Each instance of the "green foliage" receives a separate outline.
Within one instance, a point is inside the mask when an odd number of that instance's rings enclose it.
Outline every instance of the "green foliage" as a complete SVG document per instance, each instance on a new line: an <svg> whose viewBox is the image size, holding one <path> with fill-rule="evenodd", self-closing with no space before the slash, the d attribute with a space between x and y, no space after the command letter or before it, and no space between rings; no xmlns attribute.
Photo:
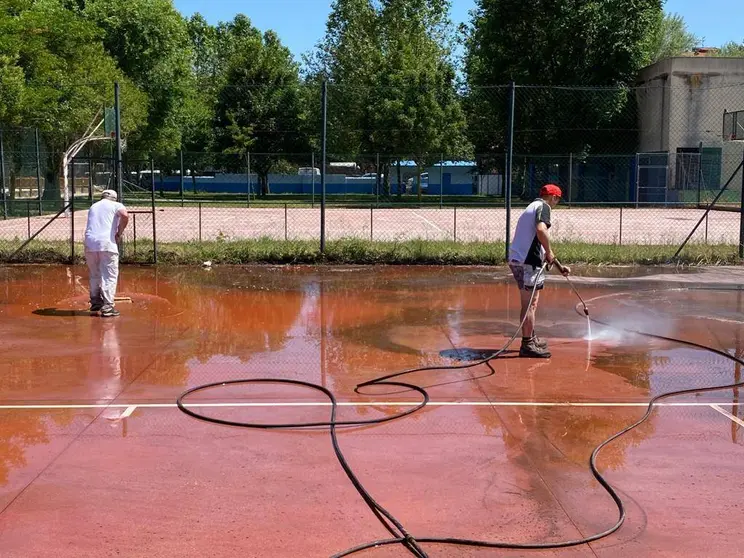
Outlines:
<svg viewBox="0 0 744 558"><path fill-rule="evenodd" d="M648 34L662 13L661 0L566 0L550 3L539 0L479 0L470 25L467 29L466 69L471 85L497 85L513 81L525 85L553 85L608 86L629 84L634 81L638 70L649 62L648 51Z"/></svg>
<svg viewBox="0 0 744 558"><path fill-rule="evenodd" d="M329 152L345 158L370 150L363 133L371 127L366 120L368 113L370 88L375 86L375 79L382 65L382 49L378 14L371 0L334 0L327 23L325 36L318 44L315 52L305 60L308 71L307 80L311 86L312 95L316 100L320 99L320 82L324 79L329 81L328 104L328 126L329 134L327 145ZM321 127L321 104L317 101L310 105L310 117L317 131Z"/></svg>
<svg viewBox="0 0 744 558"><path fill-rule="evenodd" d="M315 55L307 60L310 82L317 85L323 78L329 81L328 151L346 160L370 158L377 153L382 154L385 191L389 191L390 164L396 160L413 158L421 167L435 162L443 152L452 157L468 157L470 150L464 132L466 120L458 94L451 48L454 43L454 34L448 19L449 0L336 0L333 4L324 39L319 43ZM318 112L313 110L311 122L320 122Z"/></svg>
<svg viewBox="0 0 744 558"><path fill-rule="evenodd" d="M146 97L123 74L112 57L104 49L101 40L103 33L96 25L82 17L78 9L66 7L66 2L58 0L5 0L0 11L0 127L14 126L36 128L41 132L42 172L45 176L43 194L46 199L53 197L60 170L61 154L93 124L97 124L103 116L103 107L113 105L114 81L118 80L122 86L122 100L127 103L129 117L123 130L133 133L144 124ZM15 179L22 156L5 161L13 197ZM5 151L28 149L25 145L13 145L14 140L31 134L5 135Z"/></svg>
<svg viewBox="0 0 744 558"><path fill-rule="evenodd" d="M744 57L744 41L740 44L732 41L722 45L718 51L714 55L718 57Z"/></svg>
<svg viewBox="0 0 744 558"><path fill-rule="evenodd" d="M59 0L46 0L35 2L28 0L16 0L8 3L0 14L0 81L3 93L0 97L0 123L14 125L32 125L44 132L47 148L54 150L63 150L87 128L98 111L113 99L113 81L117 79L129 85L114 61L104 50L100 42L101 32L96 26L84 20L77 12L66 9ZM141 124L141 95L130 86L129 102L133 111L132 130Z"/></svg>
<svg viewBox="0 0 744 558"><path fill-rule="evenodd" d="M691 51L701 43L701 39L689 31L686 23L680 14L659 14L655 23L650 29L648 41L649 55L649 61L653 63L665 58L672 57Z"/></svg>
<svg viewBox="0 0 744 558"><path fill-rule="evenodd" d="M446 17L450 4L443 0L385 0L380 16L380 31L383 53L382 63L374 78L375 87L371 87L368 116L372 132L367 139L370 151L399 156L412 156L420 166L431 164L443 153L453 157L466 156L468 149L464 138L465 118L456 89L454 68L446 44L449 23Z"/></svg>
<svg viewBox="0 0 744 558"><path fill-rule="evenodd" d="M530 135L515 136L515 148L522 152L545 153L589 152L598 148L596 139L587 142L586 130L619 128L617 121L633 120L630 94L623 88L634 83L638 70L650 61L649 30L658 24L662 11L660 0L566 0L549 4L540 0L478 0L470 25L464 29L466 50L465 65L468 86L467 107L472 140L478 153L504 153L505 146L508 99L506 90L493 87L513 81L520 85L552 86L530 90L517 102L516 130L535 130ZM569 95L554 86L616 87L596 93L576 91Z"/></svg>
<svg viewBox="0 0 744 558"><path fill-rule="evenodd" d="M249 152L257 152L263 155L254 160L253 168L258 174L262 194L268 193L268 174L281 153L307 152L309 148L303 130L305 117L303 112L299 70L288 49L282 45L275 33L268 32L262 36L252 29L244 33L230 56L223 86L217 96L215 116L216 144L220 150L245 156Z"/></svg>
<svg viewBox="0 0 744 558"><path fill-rule="evenodd" d="M504 265L504 244L500 242L460 242L417 239L395 242L382 242L351 238L327 241L325 254L320 254L318 241L302 240L280 240L263 238L255 240L221 240L201 242L158 243L158 263L166 265L200 265L209 259L214 265L277 264L334 264L441 265ZM676 250L677 245L634 245L592 244L577 242L556 243L555 249L563 263L571 265L582 264L593 266L620 265L667 265ZM685 266L738 265L737 245L710 245L694 244L686 247L675 264ZM36 240L15 257L12 263L69 263L70 249L69 242ZM134 252L131 246L125 249L125 260L129 263L152 261L151 239L141 238L138 242L138 251ZM6 262L22 241L18 239L11 242L0 243L0 261ZM76 247L76 263L83 263L83 247L79 243ZM140 246L151 247L144 250Z"/></svg>
<svg viewBox="0 0 744 558"><path fill-rule="evenodd" d="M104 32L103 43L107 51L114 57L122 71L139 87L148 94L148 115L147 126L129 137L129 149L147 152L166 153L179 148L181 144L181 130L185 114L184 108L189 89L193 86L190 69L190 49L187 24L170 0L91 0L86 3L84 14Z"/></svg>

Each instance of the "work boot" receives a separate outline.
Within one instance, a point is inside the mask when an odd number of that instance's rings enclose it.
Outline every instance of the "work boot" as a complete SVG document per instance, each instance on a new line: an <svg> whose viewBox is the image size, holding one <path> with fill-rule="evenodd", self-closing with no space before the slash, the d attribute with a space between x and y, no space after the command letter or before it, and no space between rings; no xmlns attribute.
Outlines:
<svg viewBox="0 0 744 558"><path fill-rule="evenodd" d="M536 346L542 349L547 349L548 345L547 341L540 338L533 332L532 339L533 340L534 340Z"/></svg>
<svg viewBox="0 0 744 558"><path fill-rule="evenodd" d="M534 337L526 341L523 339L520 349L520 357L533 358L550 358L551 354L547 349L547 342L542 346L538 345L536 338Z"/></svg>
<svg viewBox="0 0 744 558"><path fill-rule="evenodd" d="M112 306L107 306L101 310L101 317L116 317L120 315L120 313Z"/></svg>
<svg viewBox="0 0 744 558"><path fill-rule="evenodd" d="M91 312L98 312L102 310L102 304L91 304L90 309Z"/></svg>

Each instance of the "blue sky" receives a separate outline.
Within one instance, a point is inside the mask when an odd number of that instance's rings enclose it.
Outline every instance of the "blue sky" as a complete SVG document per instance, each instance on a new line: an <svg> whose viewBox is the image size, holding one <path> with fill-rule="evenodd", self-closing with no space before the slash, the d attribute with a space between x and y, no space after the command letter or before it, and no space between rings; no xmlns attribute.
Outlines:
<svg viewBox="0 0 744 558"><path fill-rule="evenodd" d="M331 0L214 0L208 3L201 0L173 0L176 6L186 17L198 11L212 24L232 19L235 14L242 13L248 16L256 27L262 30L274 29L285 45L289 47L299 62L301 54L310 50L323 35L327 16L330 11ZM679 13L684 17L690 30L703 39L705 46L718 46L729 41L744 42L744 1L738 0L666 0L665 11ZM468 11L474 7L475 0L452 0L452 20L456 23L468 21Z"/></svg>

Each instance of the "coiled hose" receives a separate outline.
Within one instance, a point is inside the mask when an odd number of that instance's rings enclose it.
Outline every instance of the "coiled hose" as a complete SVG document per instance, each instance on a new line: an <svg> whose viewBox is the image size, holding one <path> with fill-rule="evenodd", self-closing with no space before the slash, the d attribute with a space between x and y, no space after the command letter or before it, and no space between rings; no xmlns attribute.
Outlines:
<svg viewBox="0 0 744 558"><path fill-rule="evenodd" d="M177 406L184 413L199 420L216 424L255 429L274 430L328 427L335 454L346 475L375 516L392 537L362 544L333 555L332 558L340 558L373 548L392 545L401 545L417 558L428 558L421 544L430 544L528 550L556 549L581 545L597 541L614 533L624 524L626 512L622 501L616 492L599 471L596 464L598 456L604 447L636 428L649 418L656 402L676 396L725 390L744 386L744 382L725 385L673 391L661 394L651 399L644 415L638 420L600 443L592 452L589 462L591 473L612 499L617 509L618 517L615 523L604 531L578 539L555 542L518 543L502 541L486 541L457 538L415 537L387 510L373 498L350 467L339 445L337 434L337 427L358 427L386 423L412 414L424 408L429 401L429 394L422 387L394 379L417 372L467 369L486 364L495 373L490 361L500 357L516 339L525 321L525 315L514 334L503 347L488 357L461 365L421 367L394 373L361 383L354 388L357 393L363 388L373 386L395 386L411 390L422 396L419 405L389 416L370 420L342 421L336 419L338 405L334 394L322 385L297 380L268 378L244 379L204 384L185 391L176 399ZM324 394L331 403L329 421L275 424L255 423L227 420L206 416L189 409L184 400L195 393L226 385L269 384L285 384L306 387ZM744 361L724 351L693 342L615 326L591 317L587 305L567 275L569 285L580 301L575 310L595 323L629 333L672 342L709 351L744 366ZM530 298L532 304L541 276L551 267L544 263L537 276ZM556 259L559 269L564 269Z"/></svg>

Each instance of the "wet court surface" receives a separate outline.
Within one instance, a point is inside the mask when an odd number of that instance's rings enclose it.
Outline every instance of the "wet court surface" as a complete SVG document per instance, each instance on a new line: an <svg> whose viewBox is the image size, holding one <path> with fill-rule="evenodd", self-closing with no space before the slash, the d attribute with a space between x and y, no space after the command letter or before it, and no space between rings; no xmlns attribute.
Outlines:
<svg viewBox="0 0 744 558"><path fill-rule="evenodd" d="M178 411L174 401L186 389L207 383L247 378L295 379L324 385L339 398L339 420L364 420L392 415L421 401L419 393L383 385L354 393L356 384L410 367L464 364L502 347L519 322L519 297L503 268L365 268L123 269L119 293L133 300L119 305L121 317L110 321L88 315L85 269L61 267L5 267L0 272L0 550L2 557L161 556L329 556L360 544L389 537L352 486L334 455L327 429L304 431L259 431L207 424ZM383 425L339 429L338 440L347 460L369 492L416 537L453 537L521 543L565 541L603 532L618 519L612 500L592 476L587 463L595 445L642 417L647 400L663 392L742 382L740 366L719 354L592 324L592 337L565 280L552 276L539 302L538 334L549 341L553 357L543 361L517 358L519 339L499 361L463 370L416 372L401 380L426 388L432 402L420 412ZM620 531L596 543L559 550L527 551L424 545L430 556L662 556L739 555L744 478L744 413L737 388L665 400L644 424L604 449L597 463L626 505L627 519ZM574 283L596 319L623 327L700 343L740 357L744 351L744 295L741 269L678 274L668 270L598 273L578 273ZM300 387L269 384L222 387L194 395L188 403L208 415L229 420L278 423L328 420L330 408L321 394ZM366 550L357 556L409 556L402 546Z"/></svg>

